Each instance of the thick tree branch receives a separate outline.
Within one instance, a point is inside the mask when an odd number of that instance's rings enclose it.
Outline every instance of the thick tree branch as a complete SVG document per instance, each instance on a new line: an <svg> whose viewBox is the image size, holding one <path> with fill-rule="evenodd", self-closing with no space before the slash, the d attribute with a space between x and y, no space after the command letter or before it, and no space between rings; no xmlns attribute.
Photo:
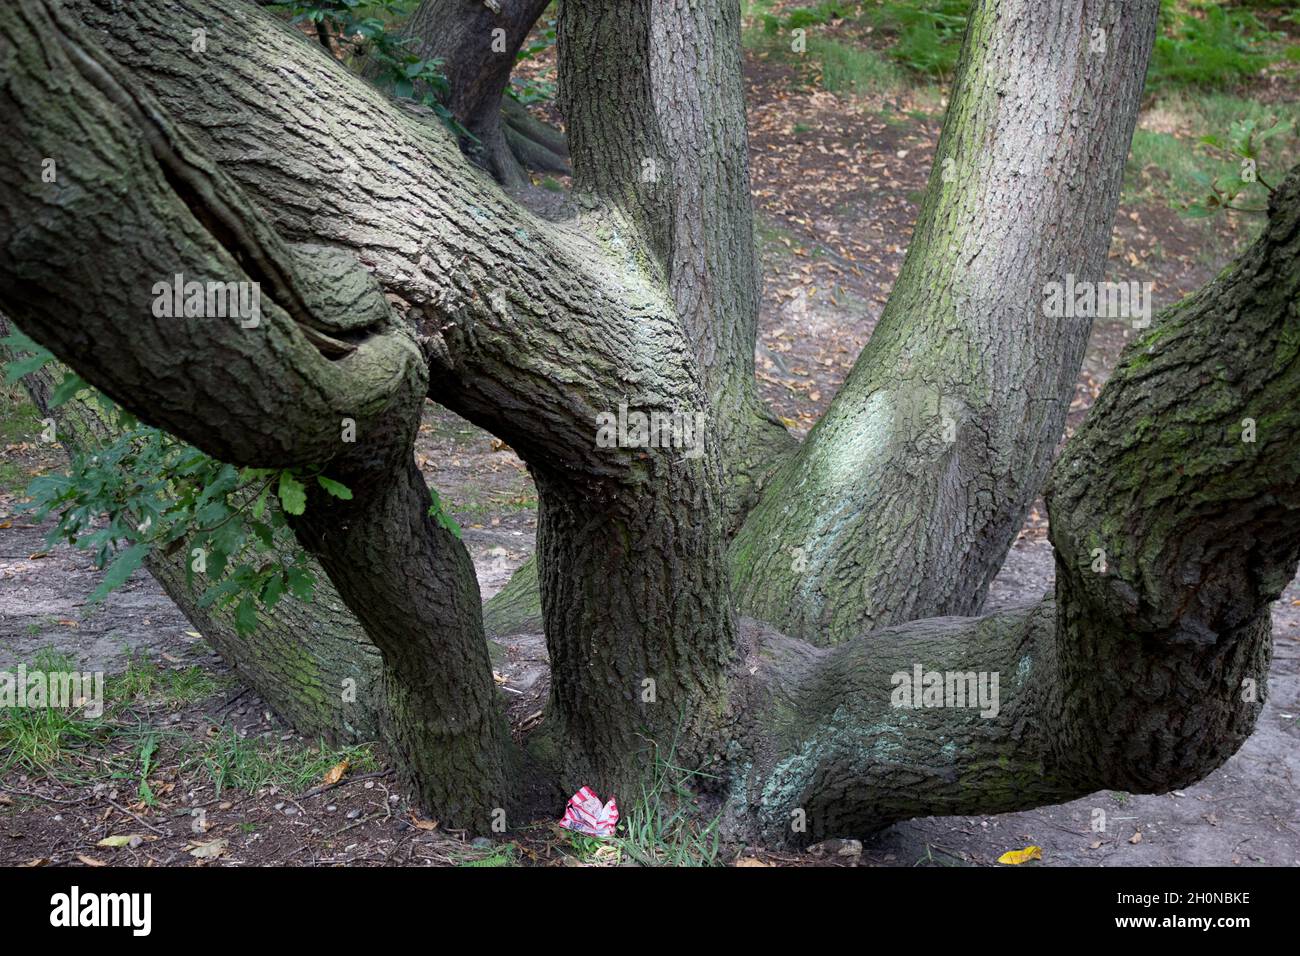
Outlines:
<svg viewBox="0 0 1300 956"><path fill-rule="evenodd" d="M1300 556L1300 453L1293 440L1300 426L1300 172L1297 166L1273 199L1271 220L1261 239L1214 282L1161 316L1150 333L1130 346L1081 430L1072 438L1054 469L1049 503L1057 558L1056 600L978 618L936 618L885 629L826 650L759 629L750 638L756 680L749 704L755 745L733 804L733 826L758 828L769 839L797 841L862 832L911 816L1012 810L1068 800L1102 788L1158 793L1189 785L1215 769L1244 743L1262 709L1271 644L1270 605L1294 576ZM911 678L915 669L999 677L997 705L895 707L896 673ZM795 810L806 813L807 832L790 829Z"/></svg>
<svg viewBox="0 0 1300 956"><path fill-rule="evenodd" d="M393 104L293 31L252 7L206 0L180 0L164 10L149 4L121 5L109 0L74 0L73 5L115 58L167 108L288 238L352 250L420 335L431 368L430 397L504 439L531 464L590 473L600 480L631 474L635 453L595 447L596 416L625 402L643 408L662 407L665 394L691 389L695 374L671 305L614 225L593 214L563 223L545 223L507 197L464 158L441 126ZM208 29L207 52L191 54L189 29L202 25Z"/></svg>
<svg viewBox="0 0 1300 956"><path fill-rule="evenodd" d="M163 109L47 0L24 0L0 14L0 57L6 63L3 106L17 121L15 134L0 145L1 304L23 328L138 415L176 433L210 454L270 467L321 463L353 490L347 502L312 489L306 516L291 519L300 539L318 558L383 655L384 735L421 802L454 825L486 833L506 800L511 741L495 700L472 565L462 544L428 516L428 493L411 456L427 385L425 362L407 327L395 319L368 274L346 255L313 246L291 253L232 182L175 128ZM223 281L266 283L274 295L252 326L220 315L161 316L149 303L152 275L174 272ZM327 355L302 332L305 325L361 336L344 353ZM63 165L52 183L42 180L42 156L58 157ZM75 313L67 305L86 293L75 284L90 279L94 292Z"/></svg>

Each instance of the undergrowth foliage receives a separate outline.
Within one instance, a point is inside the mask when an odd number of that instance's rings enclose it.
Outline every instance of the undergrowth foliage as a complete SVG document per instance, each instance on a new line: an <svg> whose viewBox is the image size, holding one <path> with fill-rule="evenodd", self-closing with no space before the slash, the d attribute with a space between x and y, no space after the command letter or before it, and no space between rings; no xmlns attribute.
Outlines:
<svg viewBox="0 0 1300 956"><path fill-rule="evenodd" d="M352 500L352 490L317 467L281 469L240 468L219 461L162 430L143 423L74 373L67 371L50 399L51 409L77 398L91 404L113 438L89 451L73 451L67 473L42 475L32 480L25 491L29 501L19 507L43 522L52 513L58 519L46 538L50 544L61 541L91 554L97 568L107 570L89 600L96 603L126 582L153 550L170 557L185 549L188 585L205 585L199 607L234 607L234 624L239 634L250 635L258 626L258 606L268 610L286 597L309 602L314 596L316 577L286 523L285 515L305 514L308 486L314 486L339 499ZM6 365L5 380L10 384L54 361L53 354L16 329L0 343L21 356ZM432 487L428 516L458 538L462 531ZM267 506L273 498L280 507Z"/></svg>
<svg viewBox="0 0 1300 956"><path fill-rule="evenodd" d="M159 429L145 424L72 373L66 373L50 402L54 408L78 396L91 403L114 437L89 452L73 452L68 473L37 476L26 489L30 501L21 507L43 520L52 513L58 520L47 537L91 553L97 567L107 569L89 600L98 602L128 579L155 547L168 556L186 548L188 582L208 582L199 603L204 607L235 605L235 628L246 635L256 629L258 604L269 609L286 595L308 602L312 598L316 580L285 526L285 514L304 514L308 482L336 497L351 499L351 490L316 469L241 469L213 458ZM10 383L53 360L53 354L17 331L2 343L28 356L10 363L5 376ZM278 499L280 508L267 507L271 495Z"/></svg>

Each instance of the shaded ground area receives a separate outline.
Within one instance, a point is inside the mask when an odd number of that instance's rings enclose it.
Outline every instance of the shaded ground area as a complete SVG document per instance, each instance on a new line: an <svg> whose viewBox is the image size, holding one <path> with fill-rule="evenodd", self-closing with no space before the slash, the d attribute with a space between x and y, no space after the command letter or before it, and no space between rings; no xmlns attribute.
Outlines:
<svg viewBox="0 0 1300 956"><path fill-rule="evenodd" d="M635 859L575 841L547 820L512 826L506 841L469 841L413 814L373 747L335 748L299 737L238 683L151 579L140 572L97 608L85 603L99 576L84 553L44 545L44 530L16 511L18 489L30 475L62 466L61 451L36 440L38 425L27 411L6 420L0 464L0 670L61 654L81 669L109 672L112 727L91 734L66 728L56 776L18 765L0 772L0 863L183 865L291 864L434 865L609 865ZM824 410L874 327L905 251L933 155L944 103L938 86L895 84L887 89L829 93L820 60L789 58L770 44L752 43L746 62L755 195L765 278L757 361L763 394L795 433L804 433ZM929 818L893 826L865 842L784 854L751 847L730 853L748 865L989 865L1004 851L1037 844L1045 865L1300 865L1300 586L1294 581L1274 610L1275 651L1266 708L1251 739L1224 767L1188 790L1158 797L1102 793L1062 806L1000 816ZM485 598L496 592L533 550L537 499L523 465L507 447L442 409L430 405L419 438L420 465L464 530ZM1157 308L1201 285L1247 239L1251 225L1224 217L1211 224L1188 222L1171 208L1164 191L1173 178L1166 164L1135 162L1115 231L1109 279L1153 280ZM539 718L546 687L546 653L541 634L502 637L497 679L518 729ZM1036 600L1051 589L1052 563L1041 505L1036 506L990 593L990 608ZM1081 422L1132 330L1120 322L1098 323L1071 407L1070 429ZM1168 110L1149 110L1141 124L1154 137L1197 134ZM528 73L545 81L554 64L545 56L527 64Z"/></svg>

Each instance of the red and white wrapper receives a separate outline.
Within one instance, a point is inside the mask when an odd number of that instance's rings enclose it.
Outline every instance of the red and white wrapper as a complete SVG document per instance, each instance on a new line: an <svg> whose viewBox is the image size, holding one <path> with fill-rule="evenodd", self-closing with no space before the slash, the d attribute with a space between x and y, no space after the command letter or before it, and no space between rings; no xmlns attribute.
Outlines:
<svg viewBox="0 0 1300 956"><path fill-rule="evenodd" d="M561 827L593 836L610 836L614 833L619 817L616 801L612 798L602 806L600 799L590 788L584 786L570 798L563 817L560 823Z"/></svg>

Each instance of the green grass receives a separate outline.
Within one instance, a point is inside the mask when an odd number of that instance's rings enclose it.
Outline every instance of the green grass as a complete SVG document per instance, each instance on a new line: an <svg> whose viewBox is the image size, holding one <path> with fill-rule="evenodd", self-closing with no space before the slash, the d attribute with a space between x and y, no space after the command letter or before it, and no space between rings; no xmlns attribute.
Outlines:
<svg viewBox="0 0 1300 956"><path fill-rule="evenodd" d="M494 847L482 857L467 860L458 864L459 867L478 868L514 867L518 862L519 856L517 848L514 844L509 843Z"/></svg>
<svg viewBox="0 0 1300 956"><path fill-rule="evenodd" d="M951 79L957 63L971 4L970 0L912 0L912 2L896 2L864 5L862 21L887 38L889 54L899 65L918 74L939 79Z"/></svg>
<svg viewBox="0 0 1300 956"><path fill-rule="evenodd" d="M1226 7L1219 4L1177 3L1166 0L1162 5L1160 36L1156 39L1146 81L1147 91L1164 91L1172 88L1229 89L1242 84L1273 63L1287 58L1288 50L1281 35L1268 31L1253 12L1239 7Z"/></svg>
<svg viewBox="0 0 1300 956"><path fill-rule="evenodd" d="M1160 97L1155 111L1170 116L1179 128L1178 134L1141 128L1135 131L1124 183L1124 201L1161 201L1179 209L1206 193L1204 177L1228 179L1238 165L1215 154L1199 143L1202 136L1225 136L1234 123L1254 119L1262 129L1277 121L1300 122L1300 106L1293 104L1264 105L1232 94L1179 92ZM1258 172L1267 180L1278 179L1300 159L1300 138L1294 129L1290 134L1277 137L1261 145Z"/></svg>
<svg viewBox="0 0 1300 956"><path fill-rule="evenodd" d="M719 865L721 815L705 821L696 808L692 780L709 776L675 766L672 751L666 756L656 756L650 778L643 783L639 798L623 809L617 834L608 838L595 838L575 833L569 834L570 845L580 859L591 859L602 847L614 845L627 857L644 866L701 867Z"/></svg>
<svg viewBox="0 0 1300 956"><path fill-rule="evenodd" d="M868 47L857 47L832 39L809 37L807 51L820 62L823 86L827 91L838 94L845 93L860 95L881 93L896 88L905 82L901 69L876 51Z"/></svg>
<svg viewBox="0 0 1300 956"><path fill-rule="evenodd" d="M379 766L368 744L340 748L330 748L322 741L315 747L287 746L254 738L242 738L230 728L224 728L208 739L183 748L182 771L200 769L212 782L219 796L227 788L251 792L271 785L291 793L301 792L319 784L327 771L345 759L349 761L351 772L371 772Z"/></svg>
<svg viewBox="0 0 1300 956"><path fill-rule="evenodd" d="M79 711L45 707L0 707L0 777L14 769L33 775L56 775L71 769L76 755L87 750L102 747L114 733L114 729L101 719L86 719ZM49 648L37 653L27 671L62 672L78 670L70 658Z"/></svg>
<svg viewBox="0 0 1300 956"><path fill-rule="evenodd" d="M195 667L172 671L132 659L125 673L106 678L104 716L92 720L79 712L48 708L0 708L0 776L13 770L77 785L106 777L131 783L146 802L152 802L147 777L160 766L179 767L182 773L196 772L211 782L219 794L227 788L252 792L271 785L294 794L318 785L327 771L346 758L353 772L367 772L379 768L370 746L363 744L334 749L322 741L314 746L291 745L257 738L242 738L230 728L219 729L209 736L195 737L191 732L152 725L137 708L173 707L206 699L226 685L224 680ZM68 657L47 649L38 653L28 670L65 671L78 669Z"/></svg>
<svg viewBox="0 0 1300 956"><path fill-rule="evenodd" d="M219 677L197 665L177 670L160 667L157 662L133 655L128 660L127 667L123 674L108 678L106 696L113 702L142 704L147 706L162 705L173 708L205 699L230 685L230 679Z"/></svg>
<svg viewBox="0 0 1300 956"><path fill-rule="evenodd" d="M0 448L7 445L38 441L42 426L36 409L18 386L0 386ZM0 451L0 493L17 495L22 493L28 483L29 477L23 465Z"/></svg>

